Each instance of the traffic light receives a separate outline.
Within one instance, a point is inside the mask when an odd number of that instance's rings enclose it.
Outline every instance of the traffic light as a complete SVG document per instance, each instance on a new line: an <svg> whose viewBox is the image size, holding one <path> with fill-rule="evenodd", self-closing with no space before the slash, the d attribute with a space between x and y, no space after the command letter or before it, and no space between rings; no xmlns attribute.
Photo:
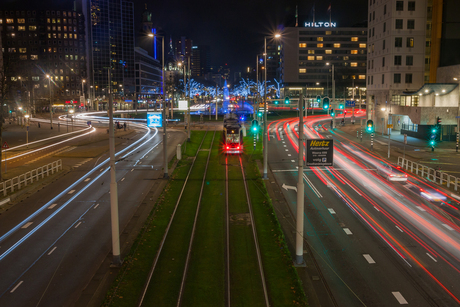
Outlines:
<svg viewBox="0 0 460 307"><path fill-rule="evenodd" d="M251 123L252 131L254 132L258 132L259 128L258 120L252 120L252 125Z"/></svg>
<svg viewBox="0 0 460 307"><path fill-rule="evenodd" d="M343 104L339 104L339 109L344 109L344 105Z"/></svg>
<svg viewBox="0 0 460 307"><path fill-rule="evenodd" d="M440 126L441 124L442 119L439 117L437 117L437 126Z"/></svg>
<svg viewBox="0 0 460 307"><path fill-rule="evenodd" d="M432 150L433 152L435 147L438 136L438 134L439 130L437 125L436 125L432 127L430 131L429 145L431 146ZM439 120L439 117L438 118Z"/></svg>
<svg viewBox="0 0 460 307"><path fill-rule="evenodd" d="M317 103L319 104L321 101L321 96L318 95L316 98Z"/></svg>
<svg viewBox="0 0 460 307"><path fill-rule="evenodd" d="M262 117L262 112L259 111L258 113L258 117Z"/></svg>
<svg viewBox="0 0 460 307"><path fill-rule="evenodd" d="M335 110L331 109L331 116L334 117L335 115L334 111Z"/></svg>
<svg viewBox="0 0 460 307"><path fill-rule="evenodd" d="M285 104L289 104L290 100L289 97L285 97L285 101L284 99L285 103Z"/></svg>
<svg viewBox="0 0 460 307"><path fill-rule="evenodd" d="M274 104L277 105L278 105L279 101L274 101Z"/></svg>
<svg viewBox="0 0 460 307"><path fill-rule="evenodd" d="M323 108L324 110L328 110L329 108L329 103L330 101L328 97L324 97L323 100Z"/></svg>
<svg viewBox="0 0 460 307"><path fill-rule="evenodd" d="M368 120L366 126L366 131L369 133L373 133L374 131L374 124L372 120Z"/></svg>

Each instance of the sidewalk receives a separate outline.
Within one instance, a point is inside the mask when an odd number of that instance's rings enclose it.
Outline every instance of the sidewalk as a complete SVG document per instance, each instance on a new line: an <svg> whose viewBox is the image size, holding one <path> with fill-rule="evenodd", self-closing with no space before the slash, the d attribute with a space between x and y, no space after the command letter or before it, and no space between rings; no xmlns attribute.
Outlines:
<svg viewBox="0 0 460 307"><path fill-rule="evenodd" d="M407 136L407 145L404 146L404 135L397 131L392 131L390 139L390 161L396 164L399 156L404 157L412 161L420 163L432 168L439 168L443 171L455 176L460 177L460 169L457 165L460 160L460 152L456 152L456 142L450 141L437 142L434 152L428 144L428 141ZM338 126L335 132L344 136L352 141L356 142L369 149L370 149L370 134L366 133L358 120L354 125L347 119L345 126ZM388 135L380 133L374 133L374 147L373 151L383 158L388 160ZM363 130L363 139L361 143L360 135ZM359 138L357 138L357 131L359 131Z"/></svg>

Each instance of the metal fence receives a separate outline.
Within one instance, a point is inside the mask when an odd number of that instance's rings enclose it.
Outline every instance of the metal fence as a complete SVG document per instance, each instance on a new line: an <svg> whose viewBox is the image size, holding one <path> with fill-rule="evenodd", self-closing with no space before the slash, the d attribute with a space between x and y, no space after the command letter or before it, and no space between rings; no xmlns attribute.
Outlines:
<svg viewBox="0 0 460 307"><path fill-rule="evenodd" d="M8 192L12 193L16 190L20 190L21 188L33 183L33 182L43 178L60 170L62 170L62 160L58 160L53 162L20 175L6 181L0 182L0 194L2 191L4 196L6 196Z"/></svg>
<svg viewBox="0 0 460 307"><path fill-rule="evenodd" d="M416 162L411 161L400 156L398 158L398 165L407 170L410 170L411 172L426 178L432 181L441 185L446 184L447 187L454 186L454 190L456 191L458 190L459 178L446 173L436 169L425 166Z"/></svg>

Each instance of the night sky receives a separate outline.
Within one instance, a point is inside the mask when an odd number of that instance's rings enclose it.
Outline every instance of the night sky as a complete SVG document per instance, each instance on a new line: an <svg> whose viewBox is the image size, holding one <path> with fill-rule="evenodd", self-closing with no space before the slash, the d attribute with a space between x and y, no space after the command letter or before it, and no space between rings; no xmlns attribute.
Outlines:
<svg viewBox="0 0 460 307"><path fill-rule="evenodd" d="M292 0L279 1L263 0L234 0L230 1L188 0L168 0L156 1L134 0L135 6L135 14L140 17L136 19L136 25L139 30L142 11L143 11L145 2L151 12L154 25L159 31L169 39L171 35L173 40L185 36L193 40L193 45L209 45L211 49L211 64L217 66L228 64L232 73L236 71L244 71L247 66L255 66L255 55L263 50L263 39L265 35L269 35L286 26L294 26L295 20L295 8L298 4L299 26L303 25L303 22L311 20L310 13L315 2L316 21L329 21L327 8L331 2L332 8L332 19L340 27L350 26L367 20L367 0L296 1ZM45 9L53 7L57 9L71 9L74 1L64 0L2 0L2 10L12 6L22 8L27 7L31 9L39 4L39 9Z"/></svg>

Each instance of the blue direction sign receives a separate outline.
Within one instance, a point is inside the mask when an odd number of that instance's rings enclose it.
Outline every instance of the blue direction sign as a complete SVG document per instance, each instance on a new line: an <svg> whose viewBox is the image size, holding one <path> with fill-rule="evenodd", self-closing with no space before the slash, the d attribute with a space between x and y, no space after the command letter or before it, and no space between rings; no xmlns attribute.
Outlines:
<svg viewBox="0 0 460 307"><path fill-rule="evenodd" d="M345 106L348 107L355 107L355 101L346 100Z"/></svg>
<svg viewBox="0 0 460 307"><path fill-rule="evenodd" d="M162 127L162 113L160 112L147 112L147 126L150 127Z"/></svg>

